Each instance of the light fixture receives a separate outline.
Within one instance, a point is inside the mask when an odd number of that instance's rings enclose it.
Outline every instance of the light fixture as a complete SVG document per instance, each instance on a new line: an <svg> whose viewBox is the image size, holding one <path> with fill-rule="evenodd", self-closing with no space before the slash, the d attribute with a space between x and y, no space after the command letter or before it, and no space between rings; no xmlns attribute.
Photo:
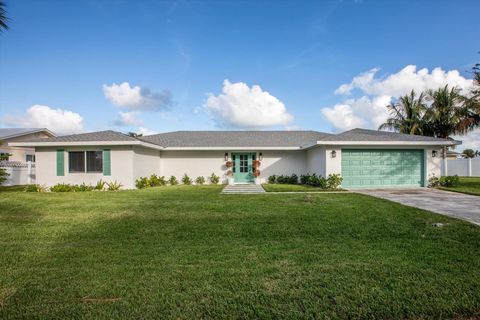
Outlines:
<svg viewBox="0 0 480 320"><path fill-rule="evenodd" d="M438 150L432 150L432 157L437 157L438 152L436 151Z"/></svg>
<svg viewBox="0 0 480 320"><path fill-rule="evenodd" d="M228 153L225 153L224 156L224 160L227 161L228 161Z"/></svg>
<svg viewBox="0 0 480 320"><path fill-rule="evenodd" d="M263 159L263 154L261 153L259 153L259 161L262 161Z"/></svg>
<svg viewBox="0 0 480 320"><path fill-rule="evenodd" d="M331 152L331 157L334 158L336 157L336 152L337 151L333 150Z"/></svg>

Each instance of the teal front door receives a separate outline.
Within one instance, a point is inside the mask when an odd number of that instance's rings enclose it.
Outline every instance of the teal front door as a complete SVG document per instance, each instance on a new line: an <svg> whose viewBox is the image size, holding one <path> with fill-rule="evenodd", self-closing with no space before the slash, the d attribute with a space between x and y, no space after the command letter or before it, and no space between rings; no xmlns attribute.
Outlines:
<svg viewBox="0 0 480 320"><path fill-rule="evenodd" d="M232 155L233 169L233 173L234 183L250 183L254 182L253 167L253 160L255 160L255 154L249 153L233 153Z"/></svg>

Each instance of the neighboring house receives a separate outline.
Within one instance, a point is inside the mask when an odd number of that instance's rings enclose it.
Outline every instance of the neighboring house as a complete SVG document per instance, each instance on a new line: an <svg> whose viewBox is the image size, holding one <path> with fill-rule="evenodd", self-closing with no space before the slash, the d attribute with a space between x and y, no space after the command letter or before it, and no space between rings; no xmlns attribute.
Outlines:
<svg viewBox="0 0 480 320"><path fill-rule="evenodd" d="M454 159L460 159L464 158L464 155L460 153L449 150L447 152L447 159L451 160Z"/></svg>
<svg viewBox="0 0 480 320"><path fill-rule="evenodd" d="M72 135L25 142L14 142L9 145L17 147L35 147L37 160L37 183L48 185L59 183L77 184L82 183L93 184L99 180L120 182L126 188L134 188L136 178L155 174L167 177L174 176L179 180L185 173L194 179L199 176L207 177L213 173L221 177L224 184L227 180L226 160L233 162L233 175L235 183L254 183L252 160L261 160L259 182L264 183L270 175L315 173L325 177L331 174L341 174L343 178L342 186L346 188L426 186L429 175L441 175L441 147L462 144L458 141L362 129L355 129L338 134L331 134L313 131L179 131L134 138L118 132L106 131Z"/></svg>
<svg viewBox="0 0 480 320"><path fill-rule="evenodd" d="M8 161L14 161L25 162L30 161L35 162L35 147L13 146L9 146L9 143L36 140L38 139L55 137L55 134L46 128L0 128L0 154L2 157L8 157Z"/></svg>

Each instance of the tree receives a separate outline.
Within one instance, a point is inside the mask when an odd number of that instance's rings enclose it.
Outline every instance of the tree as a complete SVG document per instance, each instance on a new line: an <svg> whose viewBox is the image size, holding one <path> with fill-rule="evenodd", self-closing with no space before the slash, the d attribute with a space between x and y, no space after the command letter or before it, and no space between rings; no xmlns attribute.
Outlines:
<svg viewBox="0 0 480 320"><path fill-rule="evenodd" d="M9 22L9 18L6 15L7 12L5 8L6 8L5 2L1 1L0 2L0 31L1 33L3 28L3 30L7 30L9 27L7 23L8 20Z"/></svg>
<svg viewBox="0 0 480 320"><path fill-rule="evenodd" d="M465 149L462 153L468 158L474 158L476 154L474 150L472 149Z"/></svg>
<svg viewBox="0 0 480 320"><path fill-rule="evenodd" d="M399 98L398 101L387 106L391 117L379 127L379 131L384 129L393 130L401 133L417 135L433 135L424 119L427 108L425 100L425 94L421 93L418 97L413 89L409 94Z"/></svg>

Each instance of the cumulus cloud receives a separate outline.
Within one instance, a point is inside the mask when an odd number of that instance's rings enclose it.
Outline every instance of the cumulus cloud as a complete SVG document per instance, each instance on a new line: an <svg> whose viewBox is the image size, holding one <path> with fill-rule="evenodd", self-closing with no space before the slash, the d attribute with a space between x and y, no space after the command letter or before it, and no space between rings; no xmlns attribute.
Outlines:
<svg viewBox="0 0 480 320"><path fill-rule="evenodd" d="M470 149L476 150L480 150L480 128L478 128L468 134L464 136L455 136L453 137L454 139L462 141L462 145L461 145L457 147L459 150Z"/></svg>
<svg viewBox="0 0 480 320"><path fill-rule="evenodd" d="M117 126L135 126L142 125L143 121L142 120L138 118L138 112L133 111L131 112L119 112L118 117L114 120L113 124Z"/></svg>
<svg viewBox="0 0 480 320"><path fill-rule="evenodd" d="M172 96L169 90L164 90L160 93L152 92L148 87L132 86L127 82L120 83L122 84L103 85L103 91L106 98L113 104L118 107L133 110L144 110L157 111L170 109L172 105Z"/></svg>
<svg viewBox="0 0 480 320"><path fill-rule="evenodd" d="M322 108L321 112L334 128L340 130L347 130L357 127L361 127L377 129L389 116L386 106L405 94L409 93L412 89L418 92L424 91L430 89L436 89L445 85L456 86L463 90L468 90L473 84L473 80L462 77L457 70L445 71L440 68L435 68L430 73L428 69L424 68L417 71L417 67L413 65L408 65L397 73L389 75L385 77L377 77L378 69L372 69L353 78L351 82L346 84L342 84L334 93L344 96L350 96L358 92L359 96L355 98L350 98L331 107Z"/></svg>
<svg viewBox="0 0 480 320"><path fill-rule="evenodd" d="M222 93L217 96L210 93L204 106L215 120L222 126L241 128L262 128L281 125L286 125L292 121L293 117L287 110L284 104L277 98L257 85L254 85L250 88L247 84L242 82L232 83L224 79Z"/></svg>
<svg viewBox="0 0 480 320"><path fill-rule="evenodd" d="M4 116L2 120L3 123L8 126L13 126L31 128L47 128L56 133L57 134L69 134L82 132L84 128L83 125L83 118L77 113L67 110L59 109L55 109L42 105L34 105L27 109L24 114L15 116L11 115Z"/></svg>
<svg viewBox="0 0 480 320"><path fill-rule="evenodd" d="M137 131L138 134L142 134L144 136L156 134L157 132L153 130L148 129L144 127L139 127Z"/></svg>

